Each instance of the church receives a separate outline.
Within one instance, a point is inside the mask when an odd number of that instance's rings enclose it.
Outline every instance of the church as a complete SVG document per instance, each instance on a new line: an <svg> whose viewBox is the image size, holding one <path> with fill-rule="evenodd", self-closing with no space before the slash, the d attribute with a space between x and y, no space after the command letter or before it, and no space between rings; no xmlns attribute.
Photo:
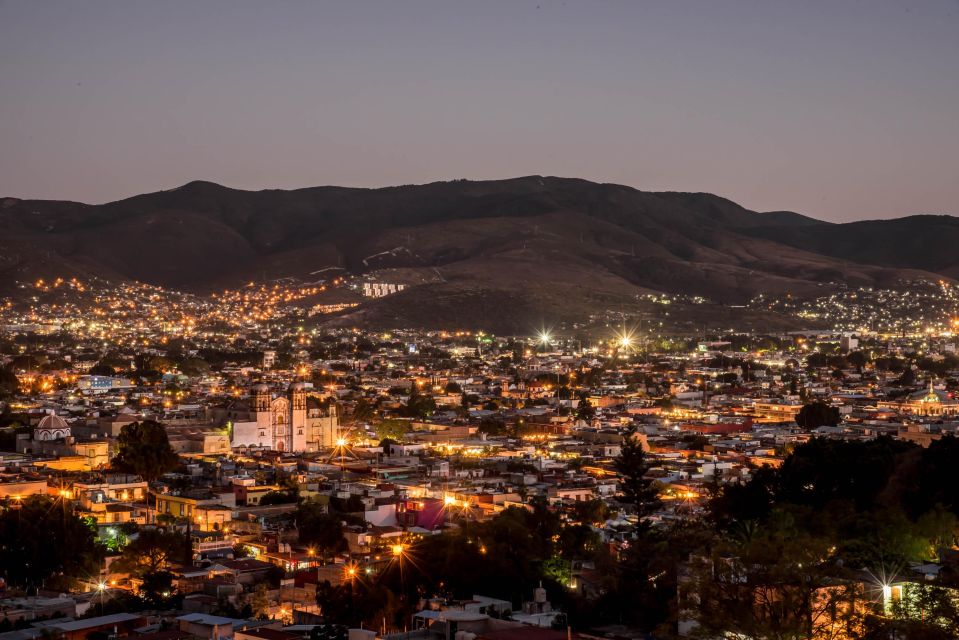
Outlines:
<svg viewBox="0 0 959 640"><path fill-rule="evenodd" d="M32 433L17 433L15 447L18 453L25 453L37 456L52 456L57 460L47 460L37 463L51 469L74 471L90 471L100 469L108 465L110 457L110 443L105 439L91 438L79 439L73 434L71 426L66 420L50 411L35 425Z"/></svg>
<svg viewBox="0 0 959 640"><path fill-rule="evenodd" d="M299 382L290 386L286 393L274 395L269 386L261 384L254 387L248 403L236 403L227 407L221 418L230 429L232 448L261 448L290 452L317 451L333 447L338 435L339 423L335 402L329 402L325 409L325 398L309 389L306 384Z"/></svg>

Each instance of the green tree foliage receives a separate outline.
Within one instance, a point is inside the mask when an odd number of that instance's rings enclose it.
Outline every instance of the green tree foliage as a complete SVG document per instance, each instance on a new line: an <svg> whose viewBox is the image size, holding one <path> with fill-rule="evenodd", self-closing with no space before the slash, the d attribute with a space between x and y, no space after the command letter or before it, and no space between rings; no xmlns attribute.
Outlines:
<svg viewBox="0 0 959 640"><path fill-rule="evenodd" d="M478 431L494 437L502 435L507 431L505 420L500 416L485 416L480 421L478 427Z"/></svg>
<svg viewBox="0 0 959 640"><path fill-rule="evenodd" d="M270 505L289 504L297 502L297 496L293 491L287 490L282 491L270 491L261 497L259 504L265 506Z"/></svg>
<svg viewBox="0 0 959 640"><path fill-rule="evenodd" d="M142 582L139 589L139 595L150 608L161 609L168 608L173 598L177 595L173 583L174 575L168 571L158 571L147 573L142 575Z"/></svg>
<svg viewBox="0 0 959 640"><path fill-rule="evenodd" d="M818 401L803 406L798 413L796 417L796 423L801 427L811 430L823 426L836 426L839 422L840 417L838 408L829 405Z"/></svg>
<svg viewBox="0 0 959 640"><path fill-rule="evenodd" d="M630 427L624 434L620 454L614 461L614 467L620 477L620 490L623 502L631 505L641 514L648 514L659 506L658 490L651 481L644 476L651 469L646 453L634 427Z"/></svg>
<svg viewBox="0 0 959 640"><path fill-rule="evenodd" d="M390 439L396 442L401 442L405 439L406 433L411 430L410 422L406 420L392 419L386 419L380 421L373 427L377 438L382 439Z"/></svg>
<svg viewBox="0 0 959 640"><path fill-rule="evenodd" d="M577 420L581 420L588 423L595 417L596 412L595 407L592 406L587 394L581 392L580 397L576 407L576 412L575 416Z"/></svg>
<svg viewBox="0 0 959 640"><path fill-rule="evenodd" d="M544 565L558 554L558 545L552 540L561 534L560 518L546 506L545 502L536 501L531 509L509 508L490 520L482 523L468 522L458 529L443 535L428 537L409 547L402 560L394 561L373 578L356 579L351 597L350 584L318 588L318 602L331 623L356 625L363 621L366 626L379 627L385 617L388 625L403 628L423 594L436 594L457 598L467 598L479 593L516 602L529 598L533 590L541 581L558 604L566 594L566 589L544 573Z"/></svg>
<svg viewBox="0 0 959 640"><path fill-rule="evenodd" d="M420 393L415 383L410 390L410 394L406 403L400 410L401 415L411 418L426 419L436 411L436 404L432 396L426 395Z"/></svg>
<svg viewBox="0 0 959 640"><path fill-rule="evenodd" d="M375 418L376 414L375 408L367 399L362 398L355 403L353 413L353 420L357 422L370 422Z"/></svg>
<svg viewBox="0 0 959 640"><path fill-rule="evenodd" d="M185 375L190 376L200 376L206 374L210 371L210 366L206 361L201 358L195 357L187 357L179 361L178 366L179 370Z"/></svg>
<svg viewBox="0 0 959 640"><path fill-rule="evenodd" d="M16 395L19 391L19 382L17 377L11 369L6 367L0 367L0 398L8 398Z"/></svg>
<svg viewBox="0 0 959 640"><path fill-rule="evenodd" d="M95 574L104 550L96 542L94 528L71 512L64 510L63 505L44 496L32 496L20 502L10 501L0 515L0 574L8 584L23 587L38 587L45 582L49 588L68 588L73 580Z"/></svg>
<svg viewBox="0 0 959 640"><path fill-rule="evenodd" d="M268 619L270 602L268 592L268 588L266 583L261 582L256 585L249 599L249 605L251 608L253 616L257 619L264 620Z"/></svg>
<svg viewBox="0 0 959 640"><path fill-rule="evenodd" d="M572 508L573 518L578 522L586 524L601 524L611 517L610 510L605 501L601 499L576 501Z"/></svg>
<svg viewBox="0 0 959 640"><path fill-rule="evenodd" d="M305 500L299 504L293 515L298 529L299 541L321 555L331 555L344 551L347 547L342 528L342 518L334 514L327 513L325 506L314 500Z"/></svg>
<svg viewBox="0 0 959 640"><path fill-rule="evenodd" d="M101 362L97 364L90 368L91 369L87 372L91 375L102 376L111 376L115 375L116 371L111 365L105 364L101 361Z"/></svg>
<svg viewBox="0 0 959 640"><path fill-rule="evenodd" d="M159 573L173 563L181 563L189 559L189 540L183 535L175 531L169 531L159 528L150 527L141 529L136 536L130 540L124 548L120 558L114 562L118 569L138 577Z"/></svg>
<svg viewBox="0 0 959 640"><path fill-rule="evenodd" d="M154 481L162 475L175 469L179 463L178 457L170 445L164 426L156 421L148 420L127 425L122 428L117 440L117 454L110 464L114 469L138 475L148 482Z"/></svg>
<svg viewBox="0 0 959 640"><path fill-rule="evenodd" d="M844 632L859 629L862 624L861 614L852 604L864 597L861 583L842 579L847 570L821 562L830 553L827 541L808 532L786 511L774 513L764 525L749 535L730 538L720 542L709 555L697 557L688 565L688 572L681 584L681 604L697 622L699 634L707 637L733 634L753 638L828 638L837 624Z"/></svg>

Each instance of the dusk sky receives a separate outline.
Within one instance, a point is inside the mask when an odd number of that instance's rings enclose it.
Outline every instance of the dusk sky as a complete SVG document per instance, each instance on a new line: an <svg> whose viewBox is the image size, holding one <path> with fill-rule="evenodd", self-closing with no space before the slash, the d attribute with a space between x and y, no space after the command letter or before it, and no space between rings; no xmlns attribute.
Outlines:
<svg viewBox="0 0 959 640"><path fill-rule="evenodd" d="M202 178L238 188L291 188L330 184L372 187L460 178L483 179L543 174L621 183L645 190L713 191L757 210L788 209L835 221L926 213L959 213L959 1L749 1L577 2L573 0L324 2L0 0L0 196L105 202Z"/></svg>

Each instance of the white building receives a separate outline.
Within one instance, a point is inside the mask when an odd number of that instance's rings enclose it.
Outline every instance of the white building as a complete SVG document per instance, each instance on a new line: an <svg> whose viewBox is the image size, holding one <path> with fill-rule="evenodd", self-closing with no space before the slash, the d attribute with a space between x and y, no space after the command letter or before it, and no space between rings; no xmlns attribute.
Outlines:
<svg viewBox="0 0 959 640"><path fill-rule="evenodd" d="M397 293L405 289L407 285L401 284L369 282L363 282L363 295L367 297L378 298Z"/></svg>
<svg viewBox="0 0 959 640"><path fill-rule="evenodd" d="M232 447L259 447L282 451L314 451L333 447L338 435L338 417L335 403L330 403L328 411L321 408L319 394L309 392L303 383L294 383L285 394L274 395L268 386L263 384L254 387L250 402L246 407L241 405L228 408L225 417L230 427Z"/></svg>

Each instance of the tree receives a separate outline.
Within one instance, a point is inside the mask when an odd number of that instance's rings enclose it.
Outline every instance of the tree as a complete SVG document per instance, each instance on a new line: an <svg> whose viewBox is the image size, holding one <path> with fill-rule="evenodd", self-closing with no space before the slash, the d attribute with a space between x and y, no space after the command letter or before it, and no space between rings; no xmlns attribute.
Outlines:
<svg viewBox="0 0 959 640"><path fill-rule="evenodd" d="M386 457L392 455L392 446L398 444L395 440L387 437L382 439L378 444L378 446Z"/></svg>
<svg viewBox="0 0 959 640"><path fill-rule="evenodd" d="M297 495L292 491L287 490L283 491L270 491L261 497L259 504L263 506L271 505L288 504L297 502Z"/></svg>
<svg viewBox="0 0 959 640"><path fill-rule="evenodd" d="M0 575L9 585L38 587L46 580L48 588L68 588L74 579L96 573L104 549L95 540L95 526L64 510L63 506L44 496L32 496L21 501L11 501L0 515Z"/></svg>
<svg viewBox="0 0 959 640"><path fill-rule="evenodd" d="M364 398L360 398L355 404L353 412L353 420L356 422L371 422L375 416L375 408L369 401Z"/></svg>
<svg viewBox="0 0 959 640"><path fill-rule="evenodd" d="M170 445L164 426L156 421L148 420L127 425L122 428L117 440L117 454L111 464L114 469L136 474L148 482L152 482L164 474L175 469L179 463L179 458Z"/></svg>
<svg viewBox="0 0 959 640"><path fill-rule="evenodd" d="M728 635L761 639L821 638L825 640L856 637L863 627L865 610L859 605L864 597L861 581L846 578L840 569L823 562L830 554L829 540L808 534L788 513L777 513L746 538L721 542L710 555L694 557L687 567L686 577L680 586L680 608L698 623L697 635L708 637Z"/></svg>
<svg viewBox="0 0 959 640"><path fill-rule="evenodd" d="M158 528L143 528L124 548L120 558L115 563L118 568L133 575L140 577L150 574L158 574L172 562L186 560L184 552L188 542L185 536L173 531L168 531Z"/></svg>
<svg viewBox="0 0 959 640"><path fill-rule="evenodd" d="M260 582L255 587L250 597L249 606L251 607L253 615L256 619L265 620L268 618L270 602L266 583Z"/></svg>
<svg viewBox="0 0 959 640"><path fill-rule="evenodd" d="M574 517L578 522L586 524L601 524L610 518L610 510L606 503L601 499L594 499L592 500L578 501L574 503L572 509Z"/></svg>
<svg viewBox="0 0 959 640"><path fill-rule="evenodd" d="M173 584L174 575L168 571L159 571L146 573L142 575L142 582L139 589L140 597L153 608L165 608L168 604L175 591Z"/></svg>
<svg viewBox="0 0 959 640"><path fill-rule="evenodd" d="M11 369L6 367L0 368L0 398L11 397L15 395L19 392L19 382L17 377Z"/></svg>
<svg viewBox="0 0 959 640"><path fill-rule="evenodd" d="M91 369L87 372L91 375L100 376L112 376L116 373L115 369L111 366L104 364L101 360L101 362L97 364L90 368Z"/></svg>
<svg viewBox="0 0 959 640"><path fill-rule="evenodd" d="M347 545L342 528L342 519L336 515L328 513L323 505L313 500L307 500L299 504L293 515L298 529L299 541L312 548L317 554L334 554L345 550Z"/></svg>
<svg viewBox="0 0 959 640"><path fill-rule="evenodd" d="M869 361L868 354L862 351L852 351L847 357L848 362L853 366L855 366L860 373L862 372L863 368Z"/></svg>
<svg viewBox="0 0 959 640"><path fill-rule="evenodd" d="M916 375L913 369L909 368L905 368L899 378L897 379L897 383L902 386L910 386L916 383Z"/></svg>
<svg viewBox="0 0 959 640"><path fill-rule="evenodd" d="M401 409L401 414L406 417L425 419L429 417L436 409L436 404L432 396L420 394L416 384L414 384L411 389L407 402Z"/></svg>
<svg viewBox="0 0 959 640"><path fill-rule="evenodd" d="M829 405L819 401L804 405L798 413L795 420L798 425L809 430L815 429L821 426L835 426L839 423L840 416L838 408Z"/></svg>
<svg viewBox="0 0 959 640"><path fill-rule="evenodd" d="M576 419L586 422L590 422L595 416L596 412L588 397L585 393L581 393L579 403L578 401L576 412Z"/></svg>
<svg viewBox="0 0 959 640"><path fill-rule="evenodd" d="M406 433L410 430L411 426L409 421L396 419L387 419L381 421L375 425L374 430L378 439L390 439L397 442L404 440Z"/></svg>
<svg viewBox="0 0 959 640"><path fill-rule="evenodd" d="M634 506L640 514L648 514L657 508L659 504L658 491L651 480L645 478L645 474L649 471L650 467L643 445L643 441L638 437L635 427L630 427L623 436L620 454L614 461L614 467L620 476L620 490L623 497L623 501Z"/></svg>

